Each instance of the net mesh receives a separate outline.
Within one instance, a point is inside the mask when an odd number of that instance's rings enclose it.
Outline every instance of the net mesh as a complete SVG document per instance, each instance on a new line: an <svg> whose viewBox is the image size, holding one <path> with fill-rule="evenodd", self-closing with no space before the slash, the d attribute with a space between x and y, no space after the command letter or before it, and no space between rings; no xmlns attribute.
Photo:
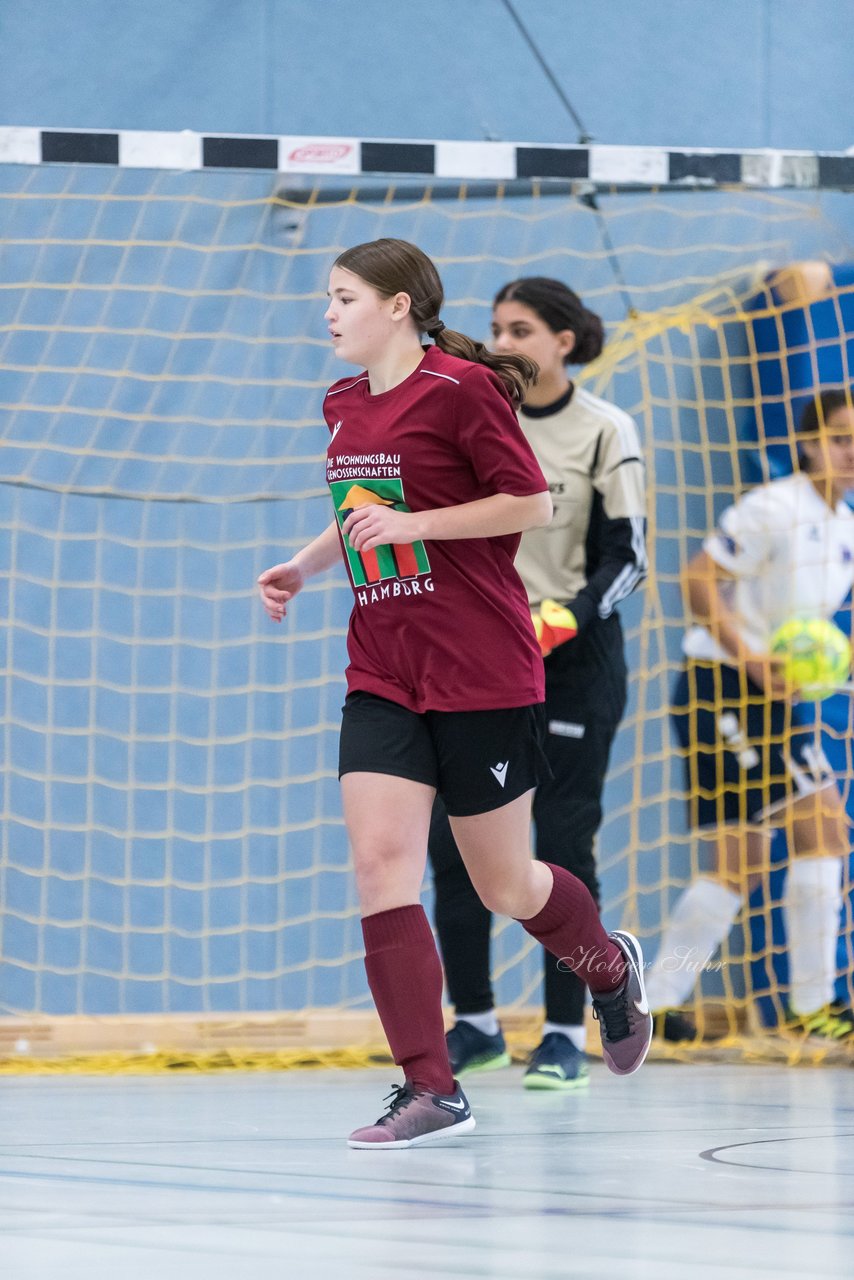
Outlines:
<svg viewBox="0 0 854 1280"><path fill-rule="evenodd" d="M669 691L684 623L678 570L750 470L766 459L761 358L752 337L757 316L783 326L785 309L761 284L769 271L805 258L841 263L852 258L851 197L831 192L785 196L734 191L600 197L599 208L535 185L525 194L460 187L455 197L378 184L276 193L266 175L8 166L0 168L2 485L0 573L3 686L3 859L0 871L0 1008L17 1017L368 1010L359 921L338 799L336 748L350 589L338 571L308 585L282 629L267 625L252 585L259 570L293 553L327 524L321 391L342 372L329 352L322 321L328 268L341 248L386 234L414 240L435 258L444 280L449 325L485 337L491 297L502 282L526 273L566 279L608 323L610 345L582 380L637 417L649 463L652 572L645 591L623 607L631 678L630 706L613 753L599 847L606 923L634 927L651 947L675 895L697 868L668 723ZM765 943L738 929L702 988L738 1017L786 982L767 957L775 952L772 897L754 908L768 927ZM515 923L496 925L494 968L500 1004L520 1011L537 1005L541 976L540 954ZM755 959L773 976L762 992L750 972ZM787 410L788 388L764 399ZM824 340L808 331L805 351ZM845 749L848 731L830 728Z"/></svg>

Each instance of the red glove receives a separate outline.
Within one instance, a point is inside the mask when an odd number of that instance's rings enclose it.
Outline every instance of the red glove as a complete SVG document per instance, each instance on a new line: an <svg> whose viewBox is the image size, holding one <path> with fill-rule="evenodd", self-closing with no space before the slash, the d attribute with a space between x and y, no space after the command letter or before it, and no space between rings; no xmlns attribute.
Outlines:
<svg viewBox="0 0 854 1280"><path fill-rule="evenodd" d="M574 638L578 632L578 625L575 616L571 610L551 599L547 599L542 602L539 611L532 611L532 620L543 658L547 656L556 647Z"/></svg>

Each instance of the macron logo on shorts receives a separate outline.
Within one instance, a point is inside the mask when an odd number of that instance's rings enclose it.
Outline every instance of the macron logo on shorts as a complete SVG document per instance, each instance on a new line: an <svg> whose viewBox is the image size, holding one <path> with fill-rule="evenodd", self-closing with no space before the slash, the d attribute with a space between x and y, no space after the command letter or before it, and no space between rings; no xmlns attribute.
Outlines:
<svg viewBox="0 0 854 1280"><path fill-rule="evenodd" d="M502 764L500 763L495 766L491 766L490 770L502 788L504 788L509 761L506 761Z"/></svg>

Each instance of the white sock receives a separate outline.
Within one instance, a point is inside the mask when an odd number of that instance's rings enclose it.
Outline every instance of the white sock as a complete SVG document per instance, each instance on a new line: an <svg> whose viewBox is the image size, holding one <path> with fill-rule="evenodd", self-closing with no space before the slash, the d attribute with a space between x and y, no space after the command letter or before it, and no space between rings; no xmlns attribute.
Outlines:
<svg viewBox="0 0 854 1280"><path fill-rule="evenodd" d="M542 1036L543 1040L548 1034L557 1033L566 1036L579 1051L585 1052L587 1040L587 1031L585 1026L566 1024L558 1024L546 1020L543 1027Z"/></svg>
<svg viewBox="0 0 854 1280"><path fill-rule="evenodd" d="M496 1035L500 1028L494 1009L487 1012L478 1014L457 1015L457 1021L467 1022L486 1035Z"/></svg>
<svg viewBox="0 0 854 1280"><path fill-rule="evenodd" d="M790 970L790 997L793 1011L804 1014L813 1012L833 1000L836 969L836 954L842 894L841 885L841 860L836 857L804 858L794 857L788 869L784 894L784 914Z"/></svg>
<svg viewBox="0 0 854 1280"><path fill-rule="evenodd" d="M645 982L649 1007L653 1012L681 1006L689 996L702 969L728 935L742 903L740 896L716 880L702 877L693 881L679 897L664 930L656 957L647 970Z"/></svg>

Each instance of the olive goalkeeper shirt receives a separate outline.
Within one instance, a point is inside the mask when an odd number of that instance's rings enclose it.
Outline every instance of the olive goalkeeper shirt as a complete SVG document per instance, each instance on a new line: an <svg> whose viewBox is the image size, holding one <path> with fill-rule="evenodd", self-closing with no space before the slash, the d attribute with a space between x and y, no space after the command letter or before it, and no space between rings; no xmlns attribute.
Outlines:
<svg viewBox="0 0 854 1280"><path fill-rule="evenodd" d="M554 505L554 515L550 525L523 533L515 565L524 582L532 609L548 598L567 604L575 615L581 632L594 617L608 618L617 603L629 595L647 574L645 475L638 433L632 417L582 388L572 386L557 403L542 407L522 406L519 412L521 426L534 450L547 481Z"/></svg>

